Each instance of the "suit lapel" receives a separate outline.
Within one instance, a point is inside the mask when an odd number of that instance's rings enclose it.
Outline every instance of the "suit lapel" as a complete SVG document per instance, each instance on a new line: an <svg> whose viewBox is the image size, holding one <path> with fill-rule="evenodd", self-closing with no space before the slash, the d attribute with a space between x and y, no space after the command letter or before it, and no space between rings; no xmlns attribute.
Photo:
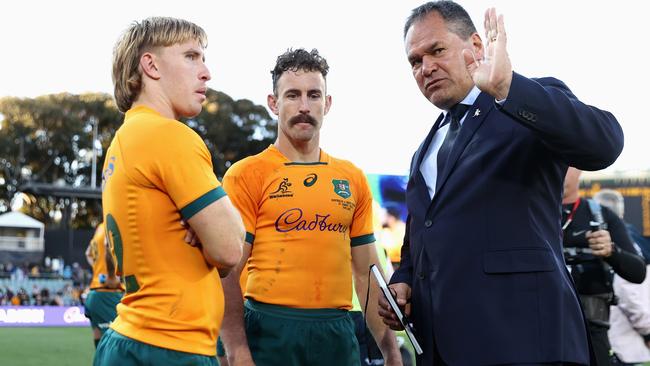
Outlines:
<svg viewBox="0 0 650 366"><path fill-rule="evenodd" d="M418 149L415 154L411 165L410 174L410 178L413 179L419 170L420 166L425 155L429 147L433 137L438 129L441 123L444 118L444 114L441 113L432 127L429 132L427 136Z"/></svg>
<svg viewBox="0 0 650 366"><path fill-rule="evenodd" d="M449 155L445 168L437 178L436 189L436 193L431 203L430 210L436 200L440 196L440 192L444 189L445 184L456 165L459 158L471 140L476 131L481 125L486 117L494 107L494 98L486 93L480 93L480 94L471 108L469 108L459 134Z"/></svg>
<svg viewBox="0 0 650 366"><path fill-rule="evenodd" d="M445 115L441 113L434 124L429 133L414 155L411 163L409 179L407 185L406 202L410 212L414 212L415 207L424 205L425 206L418 209L423 211L431 200L426 183L420 171L420 166L429 147L433 137L438 129Z"/></svg>

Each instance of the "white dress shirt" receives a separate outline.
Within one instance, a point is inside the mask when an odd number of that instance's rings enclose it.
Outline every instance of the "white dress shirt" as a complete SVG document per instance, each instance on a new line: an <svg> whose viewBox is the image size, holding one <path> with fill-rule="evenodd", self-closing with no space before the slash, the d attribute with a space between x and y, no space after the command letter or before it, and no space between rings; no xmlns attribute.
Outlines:
<svg viewBox="0 0 650 366"><path fill-rule="evenodd" d="M449 123L444 126L439 128L434 135L426 153L419 168L423 176L427 186L430 198L434 198L437 178L437 156L440 148L449 129L450 124ZM475 85L467 96L459 103L462 104L472 106L479 95L480 91ZM459 122L462 129L462 125L465 119L464 115ZM443 111L446 118L449 111Z"/></svg>

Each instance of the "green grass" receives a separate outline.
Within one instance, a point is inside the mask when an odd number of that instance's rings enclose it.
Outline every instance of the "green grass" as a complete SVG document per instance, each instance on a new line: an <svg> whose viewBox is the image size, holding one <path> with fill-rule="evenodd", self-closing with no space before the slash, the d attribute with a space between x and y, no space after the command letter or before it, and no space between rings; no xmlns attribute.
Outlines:
<svg viewBox="0 0 650 366"><path fill-rule="evenodd" d="M2 364L17 366L44 366L49 365L72 366L84 366L91 365L94 351L94 346L92 338L92 332L90 327L76 327L72 328L0 328L0 350L2 350Z"/></svg>

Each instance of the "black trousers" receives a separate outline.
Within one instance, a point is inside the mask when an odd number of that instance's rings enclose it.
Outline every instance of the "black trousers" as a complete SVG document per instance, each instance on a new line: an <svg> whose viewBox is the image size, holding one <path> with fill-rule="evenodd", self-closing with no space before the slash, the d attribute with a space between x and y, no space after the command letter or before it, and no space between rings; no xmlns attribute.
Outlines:
<svg viewBox="0 0 650 366"><path fill-rule="evenodd" d="M594 351L597 363L597 366L608 366L612 365L612 356L610 356L611 345L610 344L607 333L608 329L607 327L601 326L588 322L588 329L591 337L593 349Z"/></svg>

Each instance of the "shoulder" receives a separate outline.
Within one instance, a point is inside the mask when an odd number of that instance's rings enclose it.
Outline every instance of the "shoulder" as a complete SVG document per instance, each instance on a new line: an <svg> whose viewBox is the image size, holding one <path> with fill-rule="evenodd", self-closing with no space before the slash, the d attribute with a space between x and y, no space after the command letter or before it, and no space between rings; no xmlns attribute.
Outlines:
<svg viewBox="0 0 650 366"><path fill-rule="evenodd" d="M125 124L120 129L120 139L133 142L138 141L146 141L147 146L157 147L164 151L168 151L177 147L188 147L188 144L193 145L198 144L200 147L205 145L201 137L193 130L185 124L179 121L151 113L140 113L125 120Z"/></svg>
<svg viewBox="0 0 650 366"><path fill-rule="evenodd" d="M241 191L256 192L262 191L267 181L279 167L279 163L267 154L267 149L259 153L240 160L231 166L226 172L222 180L224 187L229 194Z"/></svg>
<svg viewBox="0 0 650 366"><path fill-rule="evenodd" d="M334 157L330 155L330 165L332 169L342 170L356 177L360 177L360 176L365 178L365 175L363 171L353 163L351 161Z"/></svg>
<svg viewBox="0 0 650 366"><path fill-rule="evenodd" d="M272 170L274 166L273 162L265 156L265 150L255 155L249 156L234 163L225 173L224 178L229 177L251 177L263 175L267 171Z"/></svg>

